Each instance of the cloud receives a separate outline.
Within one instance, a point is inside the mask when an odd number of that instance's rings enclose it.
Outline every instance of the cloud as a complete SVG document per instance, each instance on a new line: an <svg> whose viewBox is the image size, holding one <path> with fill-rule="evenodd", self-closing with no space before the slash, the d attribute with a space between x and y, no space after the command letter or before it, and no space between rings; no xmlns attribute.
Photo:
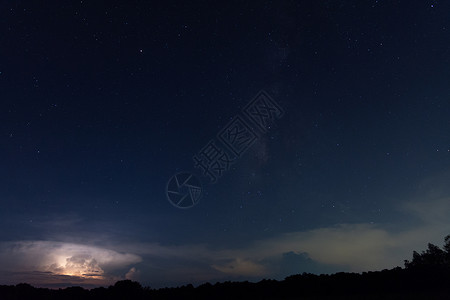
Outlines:
<svg viewBox="0 0 450 300"><path fill-rule="evenodd" d="M33 284L44 284L57 281L63 279L80 283L93 284L104 284L118 279L114 272L115 270L119 270L142 261L140 256L130 253L121 253L113 250L81 244L77 244L51 241L18 241L14 242L0 243L0 262L2 266L0 273L0 278L2 282L15 280L11 283L15 283L21 279L28 282L30 277L34 280Z"/></svg>
<svg viewBox="0 0 450 300"><path fill-rule="evenodd" d="M299 251L308 253L312 259L323 264L332 265L338 265L345 269L355 271L366 269L376 269L390 265L395 261L386 260L386 252L388 248L393 247L392 239L386 231L370 224L342 224L337 226L328 228L321 228L309 231L288 233L278 237L258 242L254 248L247 251L254 252L258 256L262 257L285 253L292 251ZM264 249L259 251L256 249Z"/></svg>
<svg viewBox="0 0 450 300"><path fill-rule="evenodd" d="M83 253L85 254L80 254L69 257L66 258L66 262L60 265L58 263L54 263L47 269L54 274L66 275L82 277L87 277L96 278L100 279L103 278L104 270L100 266L96 259L89 254Z"/></svg>
<svg viewBox="0 0 450 300"><path fill-rule="evenodd" d="M247 276L251 277L268 275L269 273L265 266L259 263L249 260L251 259L245 259L237 258L229 262L221 265L212 264L211 266L215 269L226 274L240 276Z"/></svg>
<svg viewBox="0 0 450 300"><path fill-rule="evenodd" d="M138 280L140 274L140 270L139 272L135 267L133 267L125 274L125 278L129 280L134 280L134 281Z"/></svg>
<svg viewBox="0 0 450 300"><path fill-rule="evenodd" d="M291 251L292 252L283 253L281 259L282 260L278 263L280 269L278 273L275 277L278 278L284 278L293 274L297 274L301 272L320 274L321 273L332 273L337 272L342 270L337 267L334 267L324 264L318 262L311 259L308 253L304 252L298 253Z"/></svg>

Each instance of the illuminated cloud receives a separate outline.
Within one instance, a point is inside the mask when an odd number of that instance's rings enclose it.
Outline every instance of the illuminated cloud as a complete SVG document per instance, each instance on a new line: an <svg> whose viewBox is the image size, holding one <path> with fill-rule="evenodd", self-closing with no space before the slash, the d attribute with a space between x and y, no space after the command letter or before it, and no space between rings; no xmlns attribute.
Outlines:
<svg viewBox="0 0 450 300"><path fill-rule="evenodd" d="M19 241L0 244L0 261L2 265L2 269L0 275L2 282L8 281L7 277L14 277L14 282L23 277L23 281L29 281L30 275L33 279L35 284L44 284L57 281L62 278L80 283L93 284L104 284L121 278L113 275L113 271L125 268L142 260L139 256L129 253L120 253L116 251L87 245L67 243L51 241Z"/></svg>
<svg viewBox="0 0 450 300"><path fill-rule="evenodd" d="M79 254L67 258L60 263L54 263L48 267L48 271L52 272L54 274L63 275L76 276L84 278L89 278L102 279L103 277L104 271L97 262L95 258L88 254Z"/></svg>

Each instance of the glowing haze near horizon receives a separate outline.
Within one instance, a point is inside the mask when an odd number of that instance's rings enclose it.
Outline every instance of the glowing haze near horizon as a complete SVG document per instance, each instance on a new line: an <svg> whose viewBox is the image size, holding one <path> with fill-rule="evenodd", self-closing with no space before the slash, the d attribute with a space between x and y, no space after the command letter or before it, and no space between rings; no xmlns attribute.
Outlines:
<svg viewBox="0 0 450 300"><path fill-rule="evenodd" d="M295 273L359 272L400 266L429 242L442 245L444 236L450 233L450 84L450 27L448 15L450 3L439 1L285 1L169 2L159 4L143 1L72 2L51 0L41 4L30 1L4 1L0 3L0 263L0 285L27 282L36 286L59 287L78 285L87 287L106 286L123 279L136 280L147 286L160 287L231 280L281 279ZM266 91L285 112L265 134L258 131L257 141L212 185L194 164L193 157L221 131L261 89ZM171 176L184 170L198 175L204 189L199 204L189 209L176 209L166 198L166 185Z"/></svg>

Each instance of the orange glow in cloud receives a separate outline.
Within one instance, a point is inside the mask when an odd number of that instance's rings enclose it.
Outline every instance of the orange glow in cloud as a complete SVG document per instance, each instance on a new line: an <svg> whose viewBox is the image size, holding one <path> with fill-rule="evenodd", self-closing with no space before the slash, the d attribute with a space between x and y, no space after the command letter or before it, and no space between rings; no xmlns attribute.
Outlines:
<svg viewBox="0 0 450 300"><path fill-rule="evenodd" d="M54 274L61 275L76 276L76 277L96 279L104 279L103 275L104 273L103 269L99 265L96 259L90 255L86 254L79 255L72 255L74 256L62 255L56 257L56 262L50 265L47 270L48 271Z"/></svg>

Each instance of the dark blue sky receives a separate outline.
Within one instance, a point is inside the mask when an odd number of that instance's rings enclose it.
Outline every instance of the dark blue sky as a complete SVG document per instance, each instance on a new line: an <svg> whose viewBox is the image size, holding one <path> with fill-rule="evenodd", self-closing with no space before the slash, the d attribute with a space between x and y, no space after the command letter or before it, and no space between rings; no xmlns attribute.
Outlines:
<svg viewBox="0 0 450 300"><path fill-rule="evenodd" d="M125 277L154 287L225 280L280 279L293 273L378 270L397 266L430 241L440 245L449 231L450 191L448 187L450 155L450 44L449 3L440 1L285 1L170 2L157 4L146 1L49 1L44 4L30 1L0 2L0 204L0 263L0 283L28 282L44 286L105 285ZM284 112L265 133L255 128L257 139L213 185L194 164L193 157L237 115L243 116L243 108L263 89ZM192 172L204 187L199 203L188 209L178 209L169 203L165 189L169 179L178 172Z"/></svg>

